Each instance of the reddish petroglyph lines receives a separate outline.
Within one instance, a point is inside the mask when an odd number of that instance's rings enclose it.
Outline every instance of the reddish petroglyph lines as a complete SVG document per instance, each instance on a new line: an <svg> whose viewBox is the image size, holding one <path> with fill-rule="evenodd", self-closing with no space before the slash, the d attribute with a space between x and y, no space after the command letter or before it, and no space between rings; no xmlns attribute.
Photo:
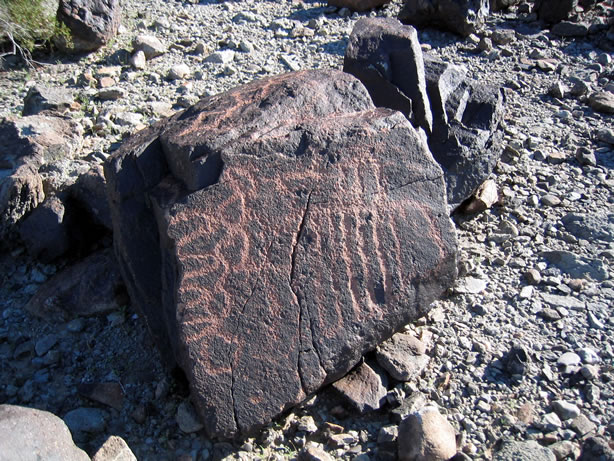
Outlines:
<svg viewBox="0 0 614 461"><path fill-rule="evenodd" d="M435 241L438 252L438 261L444 261L447 255L445 254L444 249L446 246L442 239L441 232L437 224L437 219L432 214L432 208L424 203L410 201L409 204L422 215L427 226L427 228L421 233L427 237L424 241Z"/></svg>
<svg viewBox="0 0 614 461"><path fill-rule="evenodd" d="M359 322L362 318L360 314L360 304L363 297L359 283L358 277L362 261L359 261L358 267L353 263L356 259L358 253L356 248L357 244L355 236L355 228L357 225L356 219L352 210L351 214L348 209L343 215L344 237L344 245L345 253L348 258L348 263L350 279L350 289L354 302L352 307Z"/></svg>
<svg viewBox="0 0 614 461"><path fill-rule="evenodd" d="M379 206L386 211L385 219L381 219L376 222L376 227L375 231L377 248L379 256L386 259L387 263L383 263L384 273L385 294L387 302L395 302L392 298L394 287L394 281L402 282L400 270L402 266L399 243L396 233L393 230L391 214L391 200L387 200ZM392 243L392 248L384 249L378 235L385 232L386 234L385 240Z"/></svg>

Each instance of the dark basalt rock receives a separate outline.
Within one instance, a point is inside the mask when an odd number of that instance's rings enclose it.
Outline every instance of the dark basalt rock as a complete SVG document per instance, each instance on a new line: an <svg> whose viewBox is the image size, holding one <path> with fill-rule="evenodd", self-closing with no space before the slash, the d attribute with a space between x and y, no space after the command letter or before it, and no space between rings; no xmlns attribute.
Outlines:
<svg viewBox="0 0 614 461"><path fill-rule="evenodd" d="M66 51L83 52L93 51L105 45L117 32L121 19L121 6L119 0L60 0L57 13L58 20L66 25L71 31L72 44L66 43L62 44Z"/></svg>
<svg viewBox="0 0 614 461"><path fill-rule="evenodd" d="M489 12L489 0L405 0L404 4L399 14L399 19L404 23L413 25L419 28L426 27L435 27L455 33L462 36L467 36L475 32L482 27Z"/></svg>
<svg viewBox="0 0 614 461"><path fill-rule="evenodd" d="M578 0L536 0L534 7L534 11L538 14L538 18L548 23L556 23L569 18L574 12L578 4Z"/></svg>
<svg viewBox="0 0 614 461"><path fill-rule="evenodd" d="M163 354L172 362L174 357L188 376L194 402L210 435L228 437L251 431L319 389L345 375L363 356L409 321L421 316L456 276L456 244L454 230L447 215L443 176L422 140L401 113L374 107L364 87L352 76L331 69L287 74L258 81L200 101L194 106L131 137L105 165L114 229L115 249L130 296L144 314Z"/></svg>
<svg viewBox="0 0 614 461"><path fill-rule="evenodd" d="M444 170L446 179L448 200L451 205L456 206L472 195L479 186L488 178L501 155L503 133L498 128L504 114L504 97L502 91L498 88L465 81L449 92L441 90L451 88L448 83L442 84L442 79L446 78L446 72L441 73L441 78L436 78L430 68L434 60L424 60L427 71L427 88L433 101L446 101L438 109L434 110L434 128L428 142L434 157Z"/></svg>
<svg viewBox="0 0 614 461"><path fill-rule="evenodd" d="M36 208L22 222L19 227L20 236L30 254L44 262L50 262L62 255L70 248L70 242L68 224L69 219L63 202L57 196L51 196Z"/></svg>
<svg viewBox="0 0 614 461"><path fill-rule="evenodd" d="M73 265L69 266L56 274L41 286L25 307L27 311L37 316L48 319L64 318L68 319L80 316L90 316L117 310L128 301L125 292L117 262L112 249L106 248L95 252Z"/></svg>
<svg viewBox="0 0 614 461"><path fill-rule="evenodd" d="M520 3L520 0L490 0L490 7L491 11L495 12L507 9L512 6L516 5Z"/></svg>
<svg viewBox="0 0 614 461"><path fill-rule="evenodd" d="M389 18L365 18L358 21L354 27L344 58L343 70L357 77L366 87L376 106L390 108L401 112L417 127L421 127L429 134L432 129L432 116L426 91L422 53L416 30L410 26L405 26L395 19Z"/></svg>
<svg viewBox="0 0 614 461"><path fill-rule="evenodd" d="M466 77L467 72L464 67L450 64L422 54L415 31L411 26L404 26L394 19L371 18L358 21L351 35L344 62L344 70L358 77L368 89L376 105L402 111L415 126L423 128L428 136L428 144L435 158L444 169L449 203L455 206L467 199L490 175L502 151L502 132L497 128L503 117L504 97L500 89L469 81Z"/></svg>

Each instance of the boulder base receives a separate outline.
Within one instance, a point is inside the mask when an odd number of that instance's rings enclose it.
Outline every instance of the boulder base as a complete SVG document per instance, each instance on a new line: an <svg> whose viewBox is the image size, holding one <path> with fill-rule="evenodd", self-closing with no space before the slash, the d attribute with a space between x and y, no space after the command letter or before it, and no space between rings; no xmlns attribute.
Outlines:
<svg viewBox="0 0 614 461"><path fill-rule="evenodd" d="M228 437L251 431L349 371L363 355L412 320L424 314L432 300L451 284L456 275L456 244L454 231L447 214L442 172L409 122L398 112L374 107L363 85L353 77L333 69L286 74L248 84L200 101L194 106L139 133L124 144L105 166L113 221L116 254L132 300L143 311L163 354L183 368L190 383L193 401L209 435Z"/></svg>

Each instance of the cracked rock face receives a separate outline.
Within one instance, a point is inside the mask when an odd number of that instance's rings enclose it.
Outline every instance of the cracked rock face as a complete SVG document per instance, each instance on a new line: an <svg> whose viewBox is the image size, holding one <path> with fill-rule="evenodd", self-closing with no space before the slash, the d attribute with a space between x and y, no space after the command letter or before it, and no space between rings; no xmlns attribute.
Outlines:
<svg viewBox="0 0 614 461"><path fill-rule="evenodd" d="M190 381L192 398L209 435L229 437L251 431L349 371L363 355L412 320L424 314L432 300L451 284L456 275L456 239L447 214L442 172L409 122L398 112L374 107L363 85L352 76L330 69L286 74L254 82L205 99L184 112L160 122L127 141L106 165L117 255L132 300L142 310L163 354L180 365Z"/></svg>
<svg viewBox="0 0 614 461"><path fill-rule="evenodd" d="M428 137L429 148L444 171L448 202L455 207L472 195L489 176L502 152L501 142L503 134L499 127L504 114L504 98L502 90L467 79L467 68L448 63L422 53L416 31L413 27L401 24L398 20L386 18L366 18L358 21L352 31L344 59L344 71L356 76L367 88L375 105L401 111L416 128L422 128Z"/></svg>
<svg viewBox="0 0 614 461"><path fill-rule="evenodd" d="M57 13L58 20L67 25L71 32L72 45L68 47L77 52L86 52L95 50L109 42L117 32L121 19L121 5L119 0L60 0Z"/></svg>

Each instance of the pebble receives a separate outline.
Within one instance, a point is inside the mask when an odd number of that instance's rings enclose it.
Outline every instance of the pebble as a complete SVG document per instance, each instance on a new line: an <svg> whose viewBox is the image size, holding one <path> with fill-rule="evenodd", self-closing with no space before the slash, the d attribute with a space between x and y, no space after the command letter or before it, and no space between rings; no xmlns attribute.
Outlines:
<svg viewBox="0 0 614 461"><path fill-rule="evenodd" d="M133 68L137 70L141 70L145 69L146 65L146 57L145 52L141 50L137 50L137 51L133 53L130 59L130 64Z"/></svg>
<svg viewBox="0 0 614 461"><path fill-rule="evenodd" d="M576 371L581 363L581 359L579 355L573 352L566 352L559 357L557 361L557 365L562 368L563 373L568 374Z"/></svg>
<svg viewBox="0 0 614 461"><path fill-rule="evenodd" d="M169 71L168 76L169 80L179 80L187 78L191 75L191 71L189 66L185 64L175 64Z"/></svg>
<svg viewBox="0 0 614 461"><path fill-rule="evenodd" d="M552 403L553 408L562 421L573 419L580 415L580 409L575 405L566 401L562 400L557 400Z"/></svg>
<svg viewBox="0 0 614 461"><path fill-rule="evenodd" d="M182 432L186 433L192 433L200 431L204 427L191 403L187 400L184 400L178 405L176 415L176 422Z"/></svg>
<svg viewBox="0 0 614 461"><path fill-rule="evenodd" d="M81 407L70 411L63 417L64 421L73 434L77 433L90 433L95 434L103 432L106 427L107 413L97 408L85 407Z"/></svg>
<svg viewBox="0 0 614 461"><path fill-rule="evenodd" d="M440 461L450 459L456 452L456 440L454 428L439 412L435 407L427 406L417 413L409 415L399 426L398 443L398 461Z"/></svg>
<svg viewBox="0 0 614 461"><path fill-rule="evenodd" d="M583 437L592 432L596 429L596 425L591 421L582 413L571 422L570 427L573 430L581 437Z"/></svg>
<svg viewBox="0 0 614 461"><path fill-rule="evenodd" d="M599 363L600 361L599 355L593 349L586 347L583 348L579 349L578 348L577 353L581 360L583 364L591 365Z"/></svg>
<svg viewBox="0 0 614 461"><path fill-rule="evenodd" d="M58 336L54 334L50 334L45 336L38 340L35 344L35 349L36 353L39 357L44 355L56 345L58 341Z"/></svg>
<svg viewBox="0 0 614 461"><path fill-rule="evenodd" d="M217 51L213 53L206 57L204 61L209 63L222 64L228 64L234 61L235 53L233 50L220 50L222 51Z"/></svg>
<svg viewBox="0 0 614 461"><path fill-rule="evenodd" d="M154 36L150 35L143 34L136 37L133 41L133 53L140 51L144 53L147 60L150 60L166 53L168 48L163 44L161 40Z"/></svg>
<svg viewBox="0 0 614 461"><path fill-rule="evenodd" d="M546 206L554 207L560 205L561 201L561 199L555 195L551 194L546 194L541 197L541 203L545 205Z"/></svg>

